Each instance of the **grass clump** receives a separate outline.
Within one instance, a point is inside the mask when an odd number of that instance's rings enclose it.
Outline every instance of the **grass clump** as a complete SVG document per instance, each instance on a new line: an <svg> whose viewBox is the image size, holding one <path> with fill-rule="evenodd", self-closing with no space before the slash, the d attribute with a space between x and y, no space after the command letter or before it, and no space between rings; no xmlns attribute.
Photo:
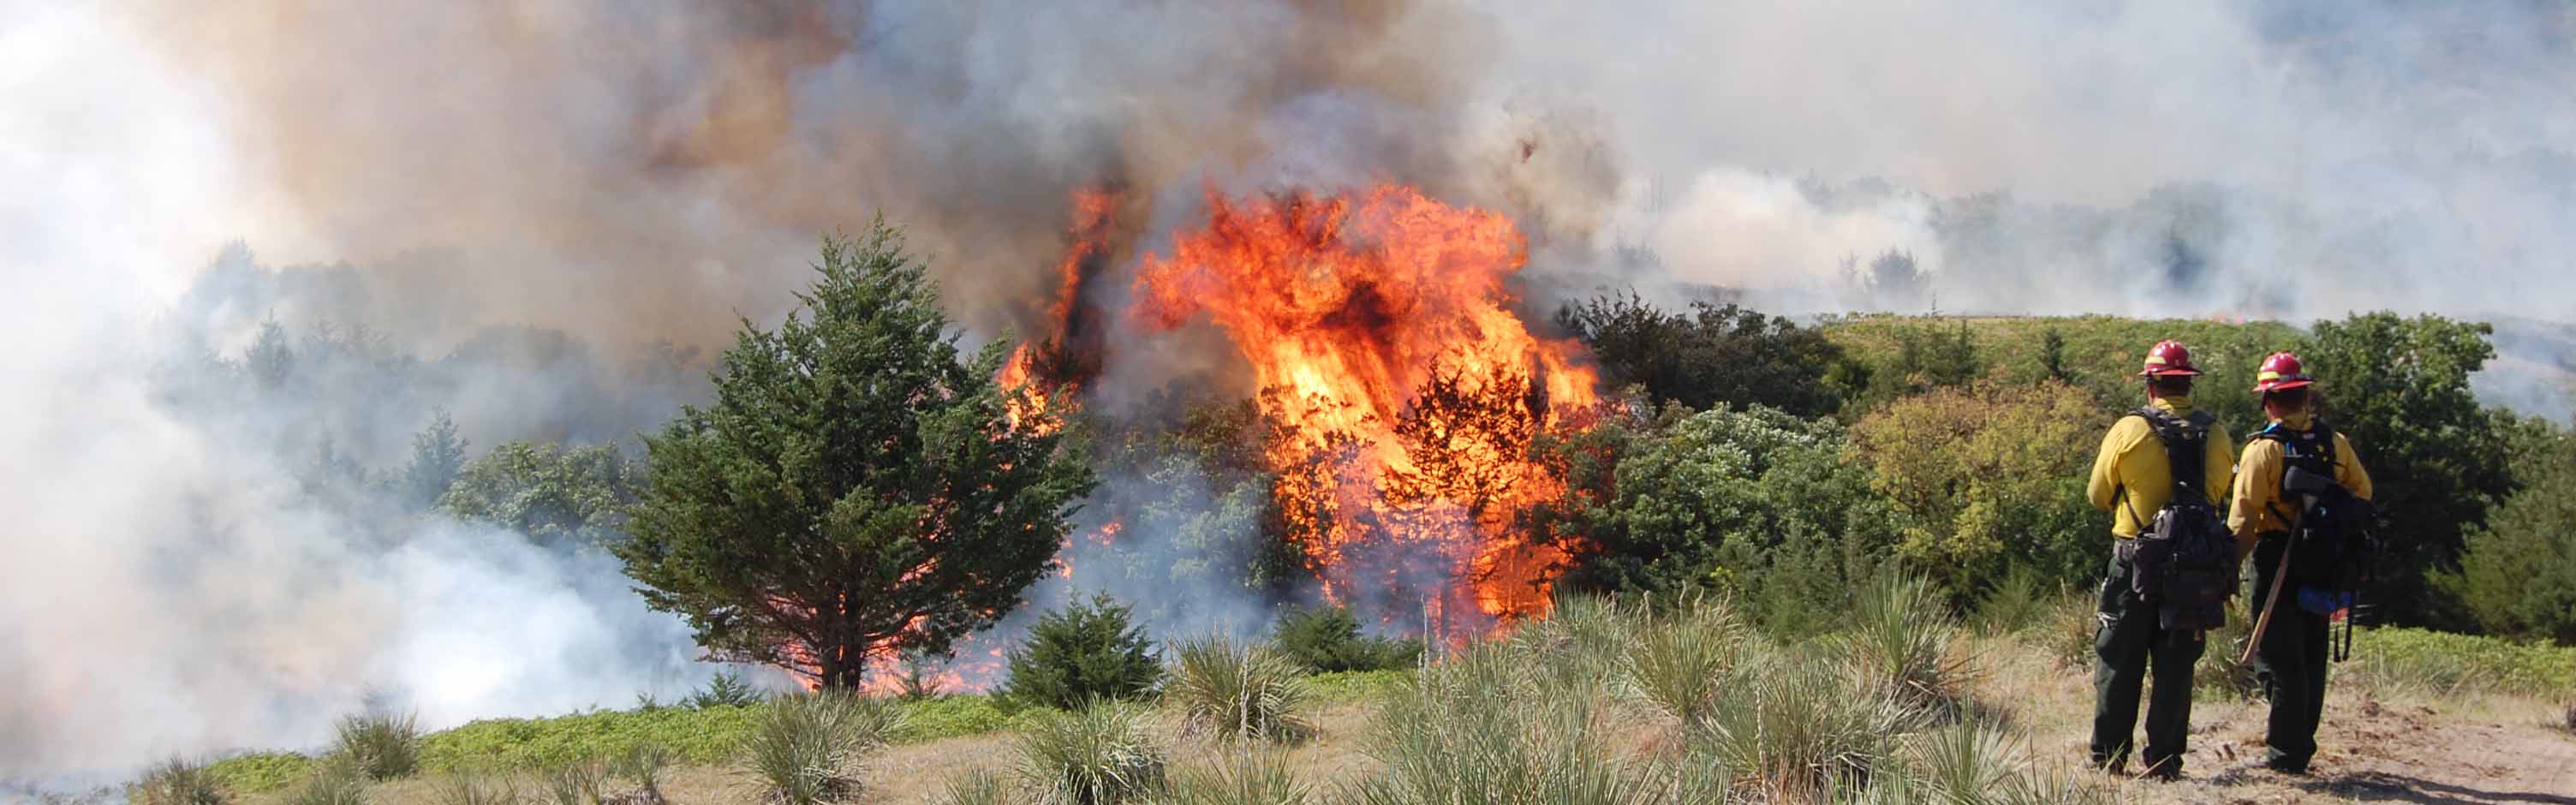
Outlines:
<svg viewBox="0 0 2576 805"><path fill-rule="evenodd" d="M177 758L173 758L149 768L144 777L129 788L129 800L137 805L221 805L229 800L221 783L206 765Z"/></svg>
<svg viewBox="0 0 2576 805"><path fill-rule="evenodd" d="M1389 698L1369 752L1385 766L1385 772L1350 791L1347 800L1365 805L1447 805L1451 803L1643 803L1665 801L1661 774L1637 770L1607 751L1615 731L1605 720L1604 695L1544 695L1561 669L1547 668L1517 642L1475 646L1424 672L1411 691ZM1571 659L1570 664L1615 661Z"/></svg>
<svg viewBox="0 0 2576 805"><path fill-rule="evenodd" d="M678 759L676 754L661 745L647 742L636 745L626 753L611 760L606 769L610 774L634 786L637 797L645 803L661 803L666 801L661 791L662 773Z"/></svg>
<svg viewBox="0 0 2576 805"><path fill-rule="evenodd" d="M1738 789L1752 791L1769 800L1812 801L1828 789L1863 785L1889 752L1891 739L1919 723L1925 714L1877 681L1856 678L1848 664L1808 651L1796 651L1767 657L1735 675L1728 695L1720 699L1707 724L1703 750L1737 776Z"/></svg>
<svg viewBox="0 0 2576 805"><path fill-rule="evenodd" d="M1213 767L1184 769L1175 774L1168 794L1157 801L1157 805L1308 805L1317 801L1313 788L1298 780L1284 759L1270 753L1243 753Z"/></svg>
<svg viewBox="0 0 2576 805"><path fill-rule="evenodd" d="M320 764L313 774L284 798L286 805L365 805L368 801L368 774L344 758Z"/></svg>
<svg viewBox="0 0 2576 805"><path fill-rule="evenodd" d="M1962 631L1947 609L1940 591L1928 580L1891 571L1876 573L1860 592L1843 645L1866 679L1879 685L1900 702L1917 707L1947 709L1959 702L1969 667L1950 655L1950 646Z"/></svg>
<svg viewBox="0 0 2576 805"><path fill-rule="evenodd" d="M370 714L345 717L337 724L335 752L370 779L380 781L409 776L420 769L422 753L422 738L414 715Z"/></svg>
<svg viewBox="0 0 2576 805"><path fill-rule="evenodd" d="M1328 673L1388 670L1416 667L1425 648L1420 640L1363 637L1355 614L1346 606L1319 606L1296 609L1284 614L1274 627L1272 643L1278 651L1310 673Z"/></svg>
<svg viewBox="0 0 2576 805"><path fill-rule="evenodd" d="M584 760L551 766L537 773L547 803L554 805L600 805L606 797L607 772L603 764L595 760Z"/></svg>
<svg viewBox="0 0 2576 805"><path fill-rule="evenodd" d="M1009 786L1003 777L988 769L976 768L952 776L944 782L942 796L938 801L942 805L1011 805Z"/></svg>
<svg viewBox="0 0 2576 805"><path fill-rule="evenodd" d="M867 754L883 744L899 723L900 711L893 703L832 690L772 700L759 716L743 748L744 764L771 802L781 805L812 805L845 801L858 792L861 764Z"/></svg>
<svg viewBox="0 0 2576 805"><path fill-rule="evenodd" d="M1315 729L1304 713L1312 694L1300 674L1300 665L1267 646L1240 644L1222 637L1210 637L1178 643L1164 698L1182 709L1185 728L1193 733L1218 736L1227 739L1263 741L1291 741L1310 736Z"/></svg>
<svg viewBox="0 0 2576 805"><path fill-rule="evenodd" d="M1167 784L1166 758L1152 739L1145 709L1120 702L1099 702L1074 712L1048 712L1029 725L1017 739L1024 779L1051 801L1073 805L1116 805L1163 793Z"/></svg>
<svg viewBox="0 0 2576 805"><path fill-rule="evenodd" d="M1723 682L1736 663L1748 630L1729 605L1719 602L1693 604L1663 618L1654 619L1620 657L1620 682L1627 691L1689 727L1699 727L1723 691Z"/></svg>
<svg viewBox="0 0 2576 805"><path fill-rule="evenodd" d="M439 782L436 791L436 801L441 805L520 805L521 799L515 782L507 776L458 774L448 776Z"/></svg>
<svg viewBox="0 0 2576 805"><path fill-rule="evenodd" d="M1914 736L1906 745L1904 755L1909 767L1909 780L1942 802L1969 803L1989 801L1990 796L2017 782L2021 769L2016 757L2017 748L2011 735L1971 721L1964 721Z"/></svg>

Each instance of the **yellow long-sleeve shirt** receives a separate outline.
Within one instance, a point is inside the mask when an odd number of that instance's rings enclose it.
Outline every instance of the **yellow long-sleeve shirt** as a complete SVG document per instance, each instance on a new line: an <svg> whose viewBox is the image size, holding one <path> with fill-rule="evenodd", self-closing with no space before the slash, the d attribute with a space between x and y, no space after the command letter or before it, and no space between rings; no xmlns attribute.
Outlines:
<svg viewBox="0 0 2576 805"><path fill-rule="evenodd" d="M2135 538L2141 529L2141 518L2150 518L2167 504L2175 483L2162 443L2156 438L2152 425L2142 416L2130 415L2123 417L2107 432L2092 468L2087 493L2094 508L2114 512L2113 534L2120 538ZM2230 486L2234 448L2224 428L2213 423L2204 446L2204 491L2211 505L2221 505ZM2155 399L2154 406L2182 417L2192 412L2188 398Z"/></svg>
<svg viewBox="0 0 2576 805"><path fill-rule="evenodd" d="M2296 504L2282 501L2282 480L2286 467L2283 444L2267 439L2253 439L2247 444L2236 471L2228 523L2240 542L2240 551L2250 551L2259 534L2289 531L2299 515ZM2359 498L2370 499L2373 493L2372 482L2348 441L2340 432L2333 434L2334 475L2336 482ZM2286 420L2274 420L2274 424L2306 437L2314 434L2307 414L2297 414Z"/></svg>

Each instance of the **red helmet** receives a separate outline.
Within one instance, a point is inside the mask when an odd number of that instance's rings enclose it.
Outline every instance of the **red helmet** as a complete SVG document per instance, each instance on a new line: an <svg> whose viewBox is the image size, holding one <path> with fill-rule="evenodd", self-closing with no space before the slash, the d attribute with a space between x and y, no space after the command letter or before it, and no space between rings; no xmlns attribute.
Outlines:
<svg viewBox="0 0 2576 805"><path fill-rule="evenodd" d="M2305 372L2301 361L2295 354L2287 352L2277 352L2266 358L2258 372L2258 382L2253 391L2260 393L2310 386L2315 381Z"/></svg>
<svg viewBox="0 0 2576 805"><path fill-rule="evenodd" d="M2189 350L2180 342L2167 340L2158 343L2151 348L2145 358L2140 377L2197 376L2201 373L2193 367Z"/></svg>

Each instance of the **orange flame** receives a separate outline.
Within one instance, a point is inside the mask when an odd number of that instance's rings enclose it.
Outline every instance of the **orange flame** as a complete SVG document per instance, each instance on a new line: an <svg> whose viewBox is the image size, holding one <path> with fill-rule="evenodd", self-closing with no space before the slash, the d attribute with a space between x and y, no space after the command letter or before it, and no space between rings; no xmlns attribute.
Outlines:
<svg viewBox="0 0 2576 805"><path fill-rule="evenodd" d="M1043 333L1016 346L996 379L1007 387L1026 387L1027 397L1010 403L1010 419L1015 425L1030 416L1032 409L1044 409L1067 401L1068 392L1076 391L1088 372L1077 365L1082 356L1074 355L1082 288L1094 262L1107 256L1120 195L1104 188L1085 188L1073 193L1073 222L1068 232L1071 243L1055 268L1060 282L1042 323ZM1060 424L1050 422L1034 426L1050 430Z"/></svg>
<svg viewBox="0 0 2576 805"><path fill-rule="evenodd" d="M1176 236L1170 258L1147 254L1137 276L1139 312L1150 326L1171 330L1203 314L1226 332L1264 390L1261 411L1285 432L1266 457L1281 477L1274 489L1295 539L1335 600L1419 584L1407 566L1429 562L1444 589L1423 591L1425 609L1515 619L1548 610L1550 581L1567 560L1562 550L1514 537L1512 517L1562 486L1526 454L1529 438L1561 408L1595 405L1596 376L1574 362L1580 347L1533 336L1510 308L1517 300L1505 283L1526 261L1526 243L1506 217L1487 211L1447 206L1405 186L1380 185L1359 198L1295 194L1234 203L1211 192L1208 227Z"/></svg>

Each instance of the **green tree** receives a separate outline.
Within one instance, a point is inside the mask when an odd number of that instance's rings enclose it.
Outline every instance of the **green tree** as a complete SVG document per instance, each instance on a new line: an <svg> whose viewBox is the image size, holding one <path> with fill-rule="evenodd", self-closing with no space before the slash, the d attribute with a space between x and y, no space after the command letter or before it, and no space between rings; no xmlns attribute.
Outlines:
<svg viewBox="0 0 2576 805"><path fill-rule="evenodd" d="M1641 385L1656 402L1677 402L1698 410L1723 405L1763 405L1806 417L1831 413L1841 406L1843 398L1827 378L1851 373L1856 368L1822 332L1732 304L1693 303L1688 314L1662 311L1631 292L1625 296L1605 296L1559 309L1555 320L1590 348L1613 385Z"/></svg>
<svg viewBox="0 0 2576 805"><path fill-rule="evenodd" d="M2407 318L2383 311L2316 325L2311 351L2302 354L2310 373L2320 380L2323 410L2332 426L2347 435L2374 481L2374 500L2385 518L2388 552L2380 558L2380 582L2374 590L2391 621L2438 625L2454 616L2447 603L2431 596L2430 575L2457 567L2467 533L2485 520L2489 503L2513 490L2503 431L2474 398L2468 379L2494 356L2490 326L2427 315Z"/></svg>
<svg viewBox="0 0 2576 805"><path fill-rule="evenodd" d="M1026 643L1007 657L1007 676L1000 692L1007 698L1024 704L1072 710L1098 700L1130 699L1141 696L1160 681L1163 668L1150 642L1133 623L1130 609L1100 592L1088 601L1077 600L1038 619Z"/></svg>
<svg viewBox="0 0 2576 805"><path fill-rule="evenodd" d="M2096 577L2107 554L2108 524L2087 505L2083 488L2095 448L2112 417L2081 390L2061 383L2046 382L2034 385L1981 384L1975 387L1942 389L1897 400L1853 425L1850 454L1872 470L1872 488L1895 504L1905 523L1897 555L1941 580L1962 597L1986 593L2013 565L2028 565L2051 581L2082 582Z"/></svg>
<svg viewBox="0 0 2576 805"><path fill-rule="evenodd" d="M415 510L432 507L445 495L464 467L467 442L459 436L453 418L443 409L435 410L430 425L414 437L413 457L402 472L398 481L405 504Z"/></svg>
<svg viewBox="0 0 2576 805"><path fill-rule="evenodd" d="M961 351L924 265L904 252L899 232L880 222L858 240L825 239L814 284L798 295L802 308L773 331L744 322L736 343L721 356L711 407L690 407L647 442L649 482L617 551L651 607L683 615L715 660L778 664L838 689L857 685L869 661L912 651L941 653L959 636L987 627L1019 603L1022 592L1051 568L1077 499L1090 492L1095 479L1060 417L1025 392L996 383L1005 345L993 344L970 356Z"/></svg>
<svg viewBox="0 0 2576 805"><path fill-rule="evenodd" d="M439 500L439 508L462 519L492 523L519 532L540 545L564 544L606 546L619 541L628 507L637 501L641 472L613 444L568 448L559 444L510 440L466 465Z"/></svg>
<svg viewBox="0 0 2576 805"><path fill-rule="evenodd" d="M2442 577L2442 587L2458 598L2478 624L2493 633L2522 638L2543 638L2576 646L2576 434L2541 420L2526 420L2514 427L2511 456L2520 490L2505 498L2490 513L2484 526L2469 532L2459 574Z"/></svg>

